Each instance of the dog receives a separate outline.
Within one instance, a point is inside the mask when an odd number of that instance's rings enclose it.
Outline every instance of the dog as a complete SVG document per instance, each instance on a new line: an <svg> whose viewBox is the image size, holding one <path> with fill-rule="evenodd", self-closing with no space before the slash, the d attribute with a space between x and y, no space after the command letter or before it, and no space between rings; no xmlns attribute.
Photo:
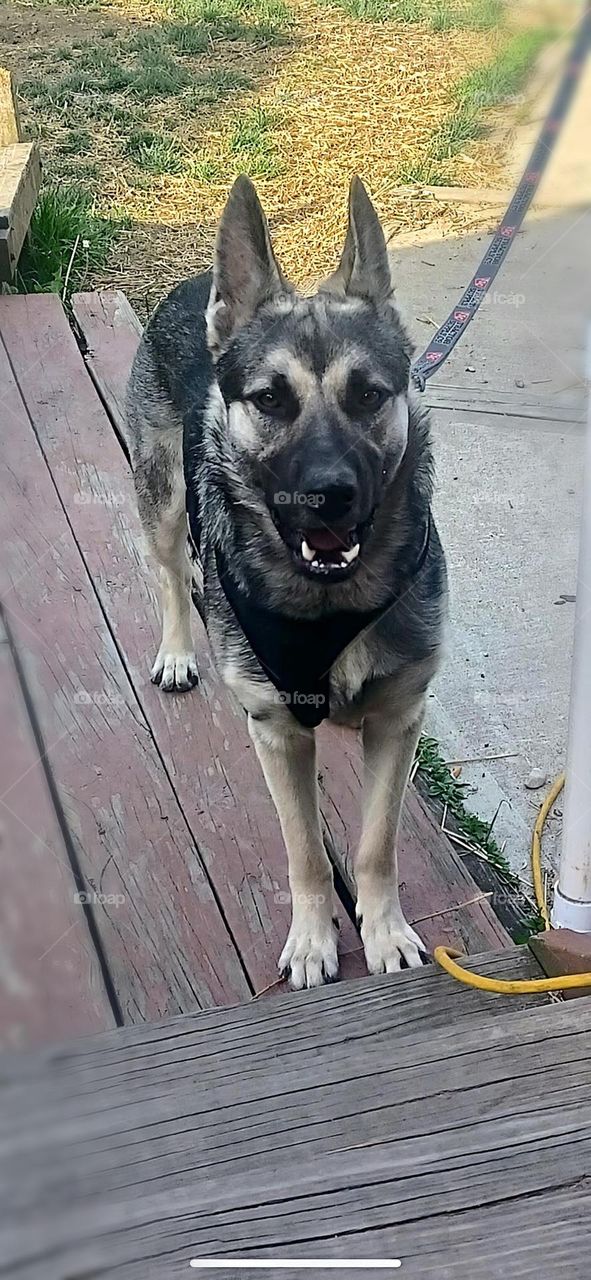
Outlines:
<svg viewBox="0 0 591 1280"><path fill-rule="evenodd" d="M373 205L358 177L351 182L347 234L339 266L312 296L302 296L285 279L274 253L266 219L252 183L243 175L234 182L219 224L212 269L177 286L157 308L144 333L131 372L127 410L128 435L141 524L161 573L162 639L151 678L164 691L189 690L199 679L190 625L191 593L203 617L218 670L247 713L249 731L279 818L287 851L293 920L278 964L295 988L314 987L337 977L338 963L332 869L321 837L314 728L324 719L361 728L364 754L363 830L355 866L358 917L368 970L375 974L423 964L424 944L404 918L399 899L396 840L402 802L422 723L426 691L440 661L446 606L446 563L431 512L433 472L429 422L410 389L411 347L394 302L385 238ZM188 554L187 517L194 549L194 563Z"/></svg>

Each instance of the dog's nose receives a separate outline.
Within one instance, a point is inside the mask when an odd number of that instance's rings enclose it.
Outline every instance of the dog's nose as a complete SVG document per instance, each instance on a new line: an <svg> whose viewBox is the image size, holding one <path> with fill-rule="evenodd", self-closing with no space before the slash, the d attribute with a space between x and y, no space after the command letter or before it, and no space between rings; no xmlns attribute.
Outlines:
<svg viewBox="0 0 591 1280"><path fill-rule="evenodd" d="M317 471L306 476L306 491L307 503L320 517L323 521L341 520L349 514L354 504L357 492L357 487L352 472L343 469L340 473L331 473L330 470Z"/></svg>

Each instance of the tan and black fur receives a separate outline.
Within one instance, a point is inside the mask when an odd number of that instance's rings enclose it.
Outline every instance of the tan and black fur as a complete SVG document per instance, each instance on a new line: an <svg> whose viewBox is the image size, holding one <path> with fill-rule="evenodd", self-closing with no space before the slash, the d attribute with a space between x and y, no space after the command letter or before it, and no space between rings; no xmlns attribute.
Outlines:
<svg viewBox="0 0 591 1280"><path fill-rule="evenodd" d="M356 863L357 907L368 966L372 973L421 964L421 940L403 918L398 895L396 840L402 800L422 720L426 689L438 665L446 596L444 558L431 516L432 464L428 422L409 389L411 349L395 309L384 237L372 204L358 178L351 185L347 239L339 267L311 298L300 296L284 279L273 252L266 222L253 186L243 177L233 187L219 227L213 271L180 285L160 306L147 327L131 374L128 409L129 438L141 521L162 576L163 636L151 677L165 690L187 689L198 680L190 626L191 569L186 540L186 492L198 513L202 588L199 604L220 673L247 711L249 730L280 820L287 851L293 906L292 925L279 964L298 988L336 977L338 964L331 867L323 845L318 806L314 731L301 725L265 673L239 625L218 576L218 550L239 587L254 589L266 608L286 618L324 619L330 614L388 608L341 653L330 670L330 720L362 727L365 768L362 835ZM316 547L328 538L337 548Z"/></svg>

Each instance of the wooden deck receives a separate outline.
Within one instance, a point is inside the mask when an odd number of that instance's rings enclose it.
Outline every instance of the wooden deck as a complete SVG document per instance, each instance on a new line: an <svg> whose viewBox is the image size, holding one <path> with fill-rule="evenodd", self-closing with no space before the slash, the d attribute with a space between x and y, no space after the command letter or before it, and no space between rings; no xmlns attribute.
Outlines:
<svg viewBox="0 0 591 1280"><path fill-rule="evenodd" d="M565 1004L482 996L429 969L382 978L364 978L360 942L351 916L352 852L359 828L359 763L356 739L327 727L321 735L320 775L327 845L335 863L344 981L319 991L255 1000L277 993L276 961L288 922L286 871L279 829L242 721L216 677L204 636L199 636L200 686L189 695L165 697L150 685L148 672L158 630L154 579L144 561L130 475L121 442L123 388L140 329L121 294L79 296L75 303L85 360L56 297L0 297L0 353L6 478L0 494L1 581L0 684L0 790L3 890L0 900L0 1034L5 1052L0 1060L0 1275L8 1280L169 1280L189 1274L190 1259L227 1261L210 1276L249 1280L266 1272L236 1268L229 1259L399 1259L404 1280L555 1280L586 1280L591 1271L589 1054L591 1049L591 1001ZM401 843L402 894L407 913L426 939L487 953L477 967L500 977L538 974L530 952L517 950L413 788L405 804ZM295 1280L302 1271L270 1268L265 1274ZM381 1272L343 1268L336 1274L372 1276Z"/></svg>
<svg viewBox="0 0 591 1280"><path fill-rule="evenodd" d="M15 725L15 737L3 740L2 800L9 892L3 899L4 979L0 989L2 1044L18 1048L121 1023L138 1022L247 999L277 982L276 963L289 922L286 865L278 824L242 719L218 681L203 634L198 640L201 686L189 696L163 696L149 681L149 663L157 646L158 614L154 572L145 564L128 465L122 447L123 398L128 371L141 329L123 294L79 295L73 302L81 343L77 343L57 296L0 297L0 378L4 389L4 456L9 466L1 501L3 641L1 645L2 696ZM414 790L405 805L401 846L403 895L410 920L419 921L427 942L458 942L472 952L507 945L508 938L476 886ZM327 838L337 866L341 911L342 972L348 977L365 973L357 931L351 919L351 853L359 828L359 764L357 739L328 727L322 736L320 773Z"/></svg>
<svg viewBox="0 0 591 1280"><path fill-rule="evenodd" d="M107 1033L57 1053L5 1058L1 1066L0 1179L4 1215L0 1235L0 1276L12 1280L172 1280L190 1276L190 1259L216 1259L221 1269L197 1272L214 1280L254 1280L264 1274L296 1280L298 1269L238 1270L230 1259L399 1259L401 1280L586 1280L591 1271L591 1095L590 1090L591 1000L544 1005L481 995L427 969L390 978L363 979L321 990ZM503 976L533 972L528 953L511 952L481 962L481 969ZM373 1269L338 1269L343 1280L377 1275ZM323 1280L336 1273L317 1267L302 1274Z"/></svg>

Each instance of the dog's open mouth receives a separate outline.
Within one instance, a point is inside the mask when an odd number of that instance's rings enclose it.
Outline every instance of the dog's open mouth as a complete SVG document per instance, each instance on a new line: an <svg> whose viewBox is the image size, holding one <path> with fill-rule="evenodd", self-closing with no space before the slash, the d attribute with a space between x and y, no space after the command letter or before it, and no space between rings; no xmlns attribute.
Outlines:
<svg viewBox="0 0 591 1280"><path fill-rule="evenodd" d="M360 551L358 531L356 527L341 533L322 527L307 530L302 535L298 555L303 564L310 572L324 574L328 571L350 571L356 564Z"/></svg>
<svg viewBox="0 0 591 1280"><path fill-rule="evenodd" d="M348 529L333 529L324 525L312 528L287 530L276 521L278 530L283 540L290 549L296 565L301 572L309 576L329 581L337 581L351 575L358 566L361 547L362 531L361 526L355 526Z"/></svg>

